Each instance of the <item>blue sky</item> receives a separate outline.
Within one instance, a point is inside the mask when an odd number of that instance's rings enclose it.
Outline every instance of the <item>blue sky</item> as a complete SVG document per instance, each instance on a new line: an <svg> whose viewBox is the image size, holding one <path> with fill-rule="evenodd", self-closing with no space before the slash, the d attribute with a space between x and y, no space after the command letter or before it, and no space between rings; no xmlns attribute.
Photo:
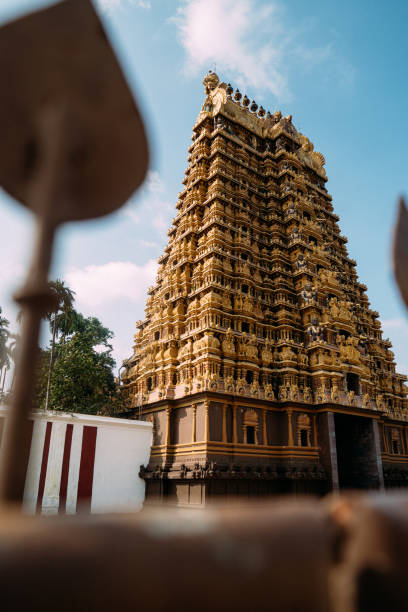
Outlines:
<svg viewBox="0 0 408 612"><path fill-rule="evenodd" d="M77 293L77 307L86 314L94 314L115 332L115 355L119 361L130 354L136 321L143 317L146 288L154 282L157 258L163 250L187 163L187 154L192 128L203 101L202 79L207 70L216 68L220 78L239 88L272 112L279 108L284 115L292 113L295 126L304 133L325 156L328 184L342 233L348 237L349 255L357 260L359 279L367 285L371 306L380 312L385 336L393 341L399 371L408 373L408 318L395 288L390 266L390 244L398 194L407 190L407 82L406 78L408 3L396 0L389 4L376 0L353 2L302 0L267 2L260 0L99 0L96 5L145 116L152 148L151 170L144 186L121 211L103 220L64 227L60 232L52 276L63 277ZM31 244L32 220L29 214L0 192L0 304L13 322L16 312L9 295L21 283ZM0 21L47 3L33 0L0 0Z"/></svg>

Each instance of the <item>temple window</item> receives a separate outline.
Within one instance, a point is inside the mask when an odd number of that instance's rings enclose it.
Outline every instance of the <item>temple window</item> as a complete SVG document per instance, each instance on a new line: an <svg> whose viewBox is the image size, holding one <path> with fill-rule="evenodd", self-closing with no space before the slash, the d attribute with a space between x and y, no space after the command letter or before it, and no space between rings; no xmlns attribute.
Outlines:
<svg viewBox="0 0 408 612"><path fill-rule="evenodd" d="M400 454L401 450L400 445L400 438L399 431L396 429L392 429L391 433L392 441L392 453L395 454Z"/></svg>
<svg viewBox="0 0 408 612"><path fill-rule="evenodd" d="M247 426L246 429L246 443L249 444L255 444L255 427L253 426Z"/></svg>
<svg viewBox="0 0 408 612"><path fill-rule="evenodd" d="M259 425L257 412L254 409L250 408L244 412L243 419L243 439L245 444L258 444L258 431Z"/></svg>
<svg viewBox="0 0 408 612"><path fill-rule="evenodd" d="M253 372L251 370L247 370L246 375L246 381L248 384L252 384L254 377Z"/></svg>
<svg viewBox="0 0 408 612"><path fill-rule="evenodd" d="M155 340L159 340L160 338L160 332L158 331L156 331L154 337Z"/></svg>
<svg viewBox="0 0 408 612"><path fill-rule="evenodd" d="M359 379L358 375L351 373L347 373L346 376L347 390L350 391L354 391L355 395L359 395L360 391Z"/></svg>
<svg viewBox="0 0 408 612"><path fill-rule="evenodd" d="M297 420L297 445L299 446L306 447L311 446L311 424L310 417L306 414L300 414Z"/></svg>

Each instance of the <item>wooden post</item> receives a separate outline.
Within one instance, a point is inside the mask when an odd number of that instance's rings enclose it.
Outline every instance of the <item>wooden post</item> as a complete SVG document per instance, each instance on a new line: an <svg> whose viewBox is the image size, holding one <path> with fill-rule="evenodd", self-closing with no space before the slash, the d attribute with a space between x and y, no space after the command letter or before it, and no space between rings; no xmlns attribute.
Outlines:
<svg viewBox="0 0 408 612"><path fill-rule="evenodd" d="M223 404L223 413L222 432L222 440L225 444L227 441L227 404Z"/></svg>
<svg viewBox="0 0 408 612"><path fill-rule="evenodd" d="M287 411L288 419L288 446L294 446L293 434L292 419L292 409L290 409Z"/></svg>
<svg viewBox="0 0 408 612"><path fill-rule="evenodd" d="M197 405L193 405L192 408L192 443L195 443L196 441L196 421Z"/></svg>

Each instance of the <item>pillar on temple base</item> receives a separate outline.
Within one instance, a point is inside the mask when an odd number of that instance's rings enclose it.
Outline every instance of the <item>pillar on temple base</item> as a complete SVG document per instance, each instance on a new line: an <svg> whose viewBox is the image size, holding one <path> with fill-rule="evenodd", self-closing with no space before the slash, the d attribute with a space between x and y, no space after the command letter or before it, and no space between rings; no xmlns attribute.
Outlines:
<svg viewBox="0 0 408 612"><path fill-rule="evenodd" d="M233 443L236 444L237 444L238 440L237 431L237 406L234 402L233 407Z"/></svg>
<svg viewBox="0 0 408 612"><path fill-rule="evenodd" d="M287 410L288 424L288 446L294 446L293 431L292 416L293 412L292 408Z"/></svg>
<svg viewBox="0 0 408 612"><path fill-rule="evenodd" d="M195 443L196 441L196 427L197 411L197 407L198 406L194 405L192 407L192 443Z"/></svg>

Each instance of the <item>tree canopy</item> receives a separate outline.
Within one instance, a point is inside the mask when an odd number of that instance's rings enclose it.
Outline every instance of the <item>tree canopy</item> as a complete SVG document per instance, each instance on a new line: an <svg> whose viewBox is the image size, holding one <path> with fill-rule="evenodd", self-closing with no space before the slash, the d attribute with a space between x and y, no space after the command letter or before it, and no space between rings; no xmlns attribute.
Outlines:
<svg viewBox="0 0 408 612"><path fill-rule="evenodd" d="M48 407L53 410L59 410L69 412L115 414L121 411L124 406L120 391L116 386L113 370L115 362L112 356L112 346L110 342L113 336L112 332L108 329L95 317L86 318L76 311L72 318L70 330L59 338L55 344L55 357L49 390L49 400ZM45 407L46 385L45 386L46 370L45 363L49 357L50 350L43 351L39 377L42 381L39 386L38 401L39 407Z"/></svg>

